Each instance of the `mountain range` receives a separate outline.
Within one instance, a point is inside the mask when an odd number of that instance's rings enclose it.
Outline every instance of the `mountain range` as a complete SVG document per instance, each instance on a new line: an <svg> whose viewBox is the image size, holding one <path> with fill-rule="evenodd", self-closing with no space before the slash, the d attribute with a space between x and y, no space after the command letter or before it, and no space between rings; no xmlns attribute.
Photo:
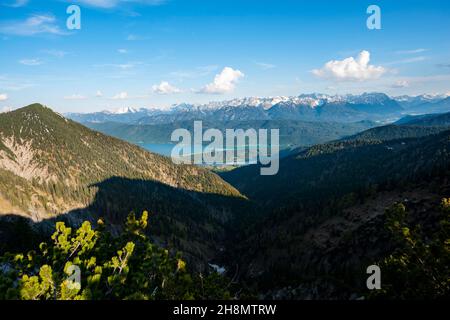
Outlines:
<svg viewBox="0 0 450 320"><path fill-rule="evenodd" d="M143 135L140 129L150 136L165 135L164 130L172 129L169 124L149 125L110 122L89 124L93 126L110 126L111 132L104 134L69 119L40 104L35 104L0 115L0 253L17 249L26 236L14 224L20 216L38 233L48 233L55 221L62 220L75 227L85 220L95 223L101 217L113 232L120 231L122 218L130 212L150 211L149 234L154 241L174 253L180 251L194 269L204 272L212 265L223 270L237 283L260 298L283 299L356 299L367 294L365 267L379 262L400 248L386 229L386 210L396 203L403 203L410 213L408 223L419 226L426 238L433 234L442 219L441 200L449 196L450 140L450 113L405 116L393 124L377 126L371 121L348 123L289 120L257 120L221 122L204 122L208 126L227 126L235 124L267 128L286 125L284 135L298 137L287 140L301 145L280 159L278 175L261 177L259 165L249 165L218 173L211 169L187 165L174 165L169 158L148 152L138 146L110 136L117 130L125 132L130 140ZM406 107L380 96L362 95L353 101L353 110L367 114L366 106L377 103L388 109ZM122 110L116 117L144 112L137 110ZM271 107L261 106L265 113L282 103L278 102ZM431 103L445 105L446 98ZM321 106L307 107L315 110Z"/></svg>
<svg viewBox="0 0 450 320"><path fill-rule="evenodd" d="M280 139L279 144L281 150L288 150L300 146L309 146L314 144L321 143L351 135L376 126L376 123L371 121L362 121L351 123L325 122L318 122L295 120L252 120L242 121L238 120L230 121L215 121L207 120L202 123L204 130L211 128L218 129L225 135L226 129L242 129L246 130L251 128L256 130L263 129L279 129L279 133ZM178 128L184 128L193 132L193 121L186 120L184 121L160 124L131 124L114 122L94 123L88 122L83 124L87 127L132 143L144 146L148 144L172 144L171 135L174 130Z"/></svg>
<svg viewBox="0 0 450 320"><path fill-rule="evenodd" d="M107 111L83 114L79 113L67 113L67 117L81 123L92 122L116 122L132 124L164 124L176 122L197 120L212 121L223 121L278 120L324 121L341 122L353 122L367 120L384 122L393 121L405 114L418 113L437 113L450 111L450 98L445 95L424 95L412 97L406 96L391 97L382 93L364 93L360 95L349 95L303 94L298 96L288 97L284 96L264 98L253 97L203 104L188 104L184 103L175 105L168 109L123 108L115 112Z"/></svg>

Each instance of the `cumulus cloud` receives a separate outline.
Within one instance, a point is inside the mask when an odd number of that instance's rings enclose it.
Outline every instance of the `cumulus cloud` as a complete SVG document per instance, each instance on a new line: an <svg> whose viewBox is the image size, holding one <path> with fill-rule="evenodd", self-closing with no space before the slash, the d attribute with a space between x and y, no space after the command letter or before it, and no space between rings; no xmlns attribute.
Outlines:
<svg viewBox="0 0 450 320"><path fill-rule="evenodd" d="M19 61L19 63L28 66L37 66L43 64L43 62L39 59L23 59Z"/></svg>
<svg viewBox="0 0 450 320"><path fill-rule="evenodd" d="M78 94L73 94L69 96L65 96L64 99L67 100L85 100L86 98L85 96Z"/></svg>
<svg viewBox="0 0 450 320"><path fill-rule="evenodd" d="M198 91L198 93L217 94L222 94L226 93L231 92L235 89L235 86L239 79L245 76L241 71L232 69L231 67L225 67L220 73L216 75L213 82L207 85Z"/></svg>
<svg viewBox="0 0 450 320"><path fill-rule="evenodd" d="M124 54L128 53L128 50L126 49L118 49L117 51L119 52L117 53Z"/></svg>
<svg viewBox="0 0 450 320"><path fill-rule="evenodd" d="M117 94L110 99L117 100L124 100L129 98L128 93L126 92L121 92Z"/></svg>
<svg viewBox="0 0 450 320"><path fill-rule="evenodd" d="M153 85L152 88L153 92L159 94L169 94L180 93L181 91L180 89L176 87L171 85L166 81L162 81L159 85Z"/></svg>
<svg viewBox="0 0 450 320"><path fill-rule="evenodd" d="M4 94L0 94L0 101L6 101L8 99L8 95L3 93Z"/></svg>
<svg viewBox="0 0 450 320"><path fill-rule="evenodd" d="M103 93L99 90L97 90L96 95L96 97L103 97Z"/></svg>
<svg viewBox="0 0 450 320"><path fill-rule="evenodd" d="M356 59L353 56L342 60L332 60L328 62L321 68L312 70L312 73L316 76L320 78L330 79L340 81L361 81L377 79L383 75L387 70L380 66L370 65L370 53L364 50L360 52Z"/></svg>
<svg viewBox="0 0 450 320"><path fill-rule="evenodd" d="M5 21L0 24L0 33L13 35L26 36L32 36L38 34L46 34L65 35L69 34L61 29L56 23L56 18L51 15L34 15L24 20Z"/></svg>

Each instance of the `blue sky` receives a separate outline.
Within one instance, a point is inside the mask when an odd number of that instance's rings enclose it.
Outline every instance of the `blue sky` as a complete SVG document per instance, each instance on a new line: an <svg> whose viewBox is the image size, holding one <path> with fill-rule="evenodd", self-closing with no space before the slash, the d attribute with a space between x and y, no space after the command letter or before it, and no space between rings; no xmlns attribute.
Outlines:
<svg viewBox="0 0 450 320"><path fill-rule="evenodd" d="M201 1L179 0L86 0L76 1L0 0L0 109L15 108L34 102L41 102L61 112L88 112L125 107L166 107L179 102L198 103L249 96L295 95L314 92L346 94L370 91L379 91L394 95L450 92L450 1L387 1L373 0L335 1L207 0ZM382 30L369 30L366 26L367 6L377 4L381 10ZM73 3L81 7L81 30L66 29L67 7Z"/></svg>

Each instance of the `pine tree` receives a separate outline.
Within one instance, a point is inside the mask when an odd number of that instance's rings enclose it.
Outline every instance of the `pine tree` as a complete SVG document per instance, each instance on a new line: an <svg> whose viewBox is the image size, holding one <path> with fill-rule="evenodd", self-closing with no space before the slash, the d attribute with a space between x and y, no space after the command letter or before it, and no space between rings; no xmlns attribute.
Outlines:
<svg viewBox="0 0 450 320"><path fill-rule="evenodd" d="M145 211L138 220L134 213L130 214L120 235L113 236L103 221L99 220L95 229L87 220L76 231L61 222L57 222L50 242L41 243L38 250L22 254L6 254L0 258L0 299L52 300L105 299L193 299L230 298L226 279L215 273L205 276L191 274L180 253L172 255L168 251L153 244L144 232L148 225L149 212Z"/></svg>

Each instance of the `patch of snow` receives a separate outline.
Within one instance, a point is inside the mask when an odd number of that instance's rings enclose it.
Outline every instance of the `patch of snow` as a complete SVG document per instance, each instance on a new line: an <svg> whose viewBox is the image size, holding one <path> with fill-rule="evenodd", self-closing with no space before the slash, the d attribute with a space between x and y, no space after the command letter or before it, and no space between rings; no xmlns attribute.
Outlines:
<svg viewBox="0 0 450 320"><path fill-rule="evenodd" d="M215 271L219 274L221 275L225 273L226 271L227 270L223 267L218 266L217 264L213 264L209 263L209 266Z"/></svg>

